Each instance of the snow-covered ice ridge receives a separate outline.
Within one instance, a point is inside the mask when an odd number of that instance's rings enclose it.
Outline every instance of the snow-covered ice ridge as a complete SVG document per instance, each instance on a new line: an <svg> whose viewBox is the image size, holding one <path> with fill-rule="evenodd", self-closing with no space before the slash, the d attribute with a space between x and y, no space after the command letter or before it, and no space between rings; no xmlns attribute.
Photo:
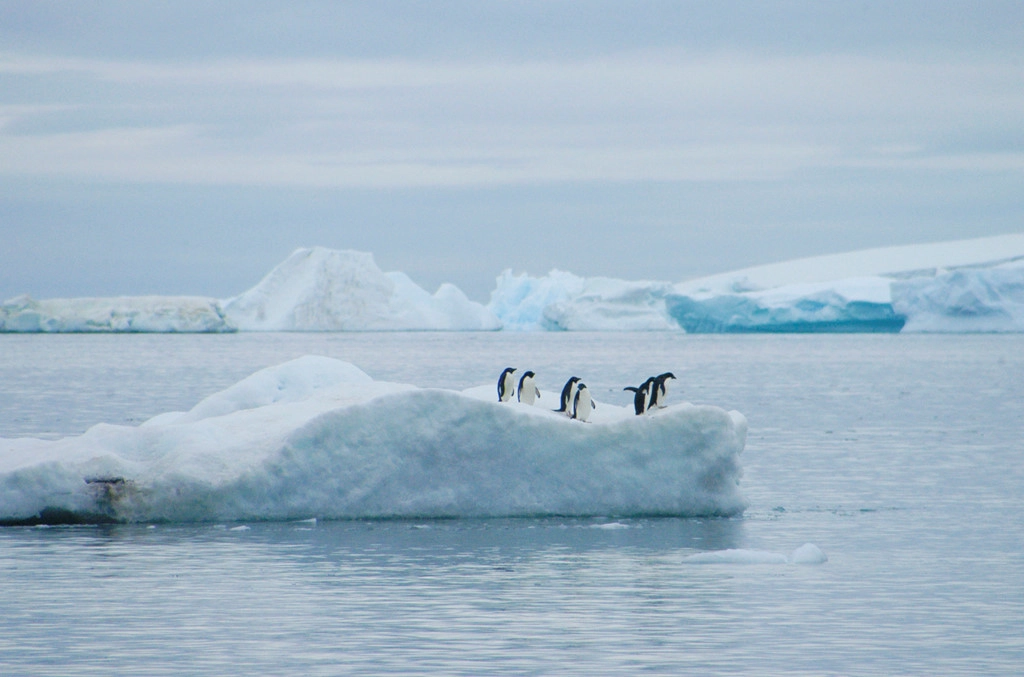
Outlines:
<svg viewBox="0 0 1024 677"><path fill-rule="evenodd" d="M663 282L633 282L600 278L585 279L557 270L540 279L507 271L500 276L489 306L508 330L633 330L682 329L695 333L745 332L1024 332L1024 233L933 244L875 249L797 260L750 268L675 284Z"/></svg>
<svg viewBox="0 0 1024 677"><path fill-rule="evenodd" d="M690 332L1024 332L1024 233L934 244L874 249L759 266L679 283L580 277L557 269L542 277L502 272L487 306L469 300L456 286L443 283L432 296L401 272L384 273L376 265L371 254L314 247L298 249L252 289L225 301L198 297L125 297L114 299L56 299L35 301L23 295L0 305L0 332L130 331L183 332L262 331L365 331L454 330L621 331L684 330Z"/></svg>
<svg viewBox="0 0 1024 677"><path fill-rule="evenodd" d="M315 247L299 249L271 271L258 285L240 295L222 302L225 316L240 330L253 331L495 330L501 328L497 318L481 304L470 301L461 290L451 284L443 283L432 296L413 282L406 274L399 272L384 273L375 264L372 254Z"/></svg>
<svg viewBox="0 0 1024 677"><path fill-rule="evenodd" d="M309 356L260 371L197 404L191 411L162 414L136 427L98 424L80 436L61 439L0 438L0 524L66 521L173 522L472 516L736 515L747 507L739 487L747 424L742 414L710 406L675 404L646 417L602 401L586 424L539 406L498 402L492 384L460 392L377 381L349 363L323 357Z"/></svg>

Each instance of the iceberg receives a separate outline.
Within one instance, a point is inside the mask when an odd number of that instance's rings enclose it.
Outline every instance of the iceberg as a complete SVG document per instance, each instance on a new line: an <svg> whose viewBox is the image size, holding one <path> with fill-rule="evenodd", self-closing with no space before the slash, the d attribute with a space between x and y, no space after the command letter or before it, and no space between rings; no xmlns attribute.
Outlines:
<svg viewBox="0 0 1024 677"><path fill-rule="evenodd" d="M434 295L430 295L402 272L385 273L379 269L370 253L314 247L297 249L253 288L237 296L221 302L225 317L243 331L381 331L404 330L497 330L501 323L481 304L472 302L454 285L443 283Z"/></svg>
<svg viewBox="0 0 1024 677"><path fill-rule="evenodd" d="M370 253L314 248L299 248L252 289L226 300L202 297L152 296L106 298L78 298L35 300L25 294L0 304L0 332L215 332L252 331L488 331L501 329L501 322L483 305L469 300L458 287L444 282L432 296L401 272L384 273L377 267Z"/></svg>
<svg viewBox="0 0 1024 677"><path fill-rule="evenodd" d="M601 402L587 424L541 407L498 402L492 384L456 391L377 381L350 363L324 357L308 356L260 371L199 403L189 411L163 413L136 427L98 424L79 436L54 440L34 438L0 439L0 524L91 522L189 522L321 519L637 515L711 516L740 514L747 506L738 486L747 427L743 414L706 405L676 404L648 416L634 416L632 410Z"/></svg>
<svg viewBox="0 0 1024 677"><path fill-rule="evenodd" d="M893 309L908 318L903 331L922 332L1024 332L1024 262L1012 262L991 267L966 268L947 272L929 277L919 277L892 282Z"/></svg>
<svg viewBox="0 0 1024 677"><path fill-rule="evenodd" d="M554 270L544 277L538 278L524 274L514 275L511 270L505 270L498 278L488 308L501 322L504 330L525 331L653 331L679 329L667 312L663 297L673 288L670 283L645 281L628 281L601 277L583 278L564 271Z"/></svg>
<svg viewBox="0 0 1024 677"><path fill-rule="evenodd" d="M665 298L668 312L687 332L1024 332L1024 233L924 245L875 249L798 260L745 269L678 284Z"/></svg>
<svg viewBox="0 0 1024 677"><path fill-rule="evenodd" d="M881 248L801 259L743 269L679 283L619 280L610 278L583 278L558 269L538 278L505 270L498 279L488 307L507 330L588 331L684 330L691 333L804 332L1024 332L1024 233L913 246Z"/></svg>
<svg viewBox="0 0 1024 677"><path fill-rule="evenodd" d="M633 281L603 277L586 278L556 269L541 277L503 270L486 306L469 300L459 288L445 282L431 295L402 272L383 273L369 253L318 247L297 249L250 290L225 300L196 297L122 297L114 299L55 299L36 301L24 295L0 304L0 332L150 331L155 332L309 331L682 331L697 333L766 332L1023 332L1024 324L1024 233L932 244L872 249L763 265L677 283L646 280Z"/></svg>
<svg viewBox="0 0 1024 677"><path fill-rule="evenodd" d="M186 296L154 296L99 298L78 298L35 300L26 294L0 303L0 332L20 332L31 333L54 332L233 332L237 328L224 317L218 302L211 298Z"/></svg>
<svg viewBox="0 0 1024 677"><path fill-rule="evenodd" d="M889 280L877 277L841 279L833 282L789 285L764 291L704 296L693 296L685 294L668 294L665 299L668 311L688 333L742 333L746 332L803 333L832 332L899 332L907 319L893 308Z"/></svg>

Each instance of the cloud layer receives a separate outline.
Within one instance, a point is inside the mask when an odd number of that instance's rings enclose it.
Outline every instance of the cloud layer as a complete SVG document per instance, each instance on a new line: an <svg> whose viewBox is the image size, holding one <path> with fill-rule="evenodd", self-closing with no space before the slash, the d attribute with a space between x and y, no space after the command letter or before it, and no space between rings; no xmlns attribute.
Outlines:
<svg viewBox="0 0 1024 677"><path fill-rule="evenodd" d="M1024 42L1024 4L1014 0L897 0L857 2L709 0L429 0L278 0L164 1L0 0L0 298L153 293L227 296L248 288L299 245L371 251L385 270L404 270L426 289L450 280L482 302L505 267L540 275L555 267L586 276L677 280L774 261L865 248L967 238L1016 231L1024 224Z"/></svg>
<svg viewBox="0 0 1024 677"><path fill-rule="evenodd" d="M797 172L837 168L1004 171L1024 170L1019 114L1024 108L1024 69L991 57L911 59L842 54L774 57L731 51L696 53L681 49L653 49L566 60L447 61L399 59L214 59L180 63L0 54L0 76L17 102L0 106L0 172L8 175L190 183L335 187L461 186L570 181L713 181L786 179Z"/></svg>

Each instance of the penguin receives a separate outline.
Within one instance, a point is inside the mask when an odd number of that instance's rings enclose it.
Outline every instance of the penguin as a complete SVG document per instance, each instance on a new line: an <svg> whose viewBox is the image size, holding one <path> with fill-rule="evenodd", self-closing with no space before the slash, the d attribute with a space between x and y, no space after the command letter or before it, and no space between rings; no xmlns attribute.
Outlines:
<svg viewBox="0 0 1024 677"><path fill-rule="evenodd" d="M636 415L642 415L646 412L649 395L649 389L646 383L639 387L629 386L624 388L624 390L634 392L634 407Z"/></svg>
<svg viewBox="0 0 1024 677"><path fill-rule="evenodd" d="M572 412L572 407L579 380L580 381L579 377L572 376L566 383L562 390L560 398L560 407L554 411L571 416Z"/></svg>
<svg viewBox="0 0 1024 677"><path fill-rule="evenodd" d="M656 386L656 377L650 377L638 387L627 387L623 390L630 390L634 392L634 409L636 415L642 415L648 413L652 405L652 392Z"/></svg>
<svg viewBox="0 0 1024 677"><path fill-rule="evenodd" d="M517 369L509 367L502 372L498 380L497 386L497 390L499 402L505 402L510 400L515 392L515 378L514 374Z"/></svg>
<svg viewBox="0 0 1024 677"><path fill-rule="evenodd" d="M662 404L667 392L667 381L670 379L676 380L675 376L671 371L655 376L651 391L650 408L664 408L668 405Z"/></svg>
<svg viewBox="0 0 1024 677"><path fill-rule="evenodd" d="M540 392L534 382L535 374L533 371L526 371L520 379L518 389L518 400L523 403L533 405L536 398L540 398Z"/></svg>
<svg viewBox="0 0 1024 677"><path fill-rule="evenodd" d="M571 418L585 422L587 421L592 409L596 409L596 405L591 398L589 390L585 384L580 381L574 397L572 414Z"/></svg>

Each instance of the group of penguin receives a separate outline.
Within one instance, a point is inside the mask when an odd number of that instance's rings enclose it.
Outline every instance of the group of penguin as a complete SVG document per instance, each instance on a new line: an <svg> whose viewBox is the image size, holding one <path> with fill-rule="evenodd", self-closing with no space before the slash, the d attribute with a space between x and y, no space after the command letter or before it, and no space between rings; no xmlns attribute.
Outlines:
<svg viewBox="0 0 1024 677"><path fill-rule="evenodd" d="M515 395L519 402L531 405L541 396L535 381L535 372L526 370L516 381L517 368L507 367L500 375L497 384L497 391L499 402L508 402ZM578 377L574 376L567 380L561 392L560 405L556 412L563 413L573 420L587 421L592 410L597 408L586 385ZM664 408L663 402L667 392L667 382L677 377L671 372L666 372L657 376L652 376L638 387L628 386L624 390L634 392L634 407L636 415L643 415L656 408Z"/></svg>
<svg viewBox="0 0 1024 677"><path fill-rule="evenodd" d="M677 379L672 372L666 372L657 376L650 377L638 387L628 386L623 389L634 392L634 407L636 415L642 415L655 408L665 408L663 402L667 392L667 381Z"/></svg>

